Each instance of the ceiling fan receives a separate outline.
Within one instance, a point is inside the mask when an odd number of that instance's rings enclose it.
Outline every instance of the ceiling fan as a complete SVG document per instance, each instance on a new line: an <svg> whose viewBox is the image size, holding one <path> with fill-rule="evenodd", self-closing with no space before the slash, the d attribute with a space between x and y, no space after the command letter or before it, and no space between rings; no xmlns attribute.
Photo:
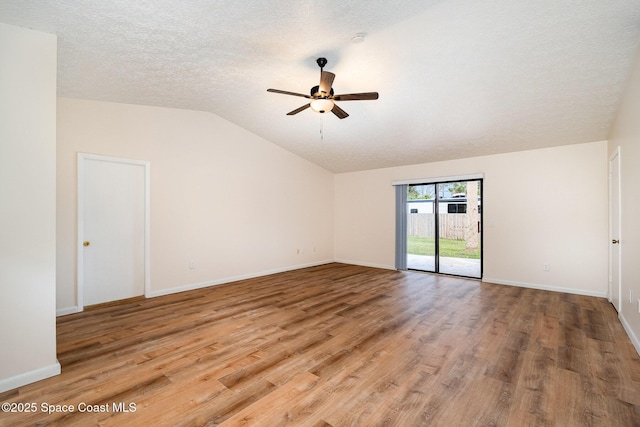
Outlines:
<svg viewBox="0 0 640 427"><path fill-rule="evenodd" d="M377 92L355 93L350 94L334 95L332 84L336 74L322 70L327 63L327 58L319 58L315 61L321 69L320 84L311 88L309 95L275 89L266 89L270 92L303 97L311 100L310 102L286 114L289 115L294 115L309 108L319 113L333 112L338 118L343 119L349 116L342 108L335 104L336 101L371 100L375 100L379 97Z"/></svg>

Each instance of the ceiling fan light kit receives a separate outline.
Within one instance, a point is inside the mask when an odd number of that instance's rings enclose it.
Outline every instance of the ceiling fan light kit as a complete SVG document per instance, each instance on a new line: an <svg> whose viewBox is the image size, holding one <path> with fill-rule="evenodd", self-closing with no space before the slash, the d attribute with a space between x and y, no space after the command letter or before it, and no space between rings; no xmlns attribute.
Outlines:
<svg viewBox="0 0 640 427"><path fill-rule="evenodd" d="M311 101L310 105L312 110L319 113L324 113L328 112L332 110L334 106L334 103L330 100L325 98L322 98Z"/></svg>
<svg viewBox="0 0 640 427"><path fill-rule="evenodd" d="M306 95L298 93L275 89L267 89L268 92L277 93L294 96L303 97L311 100L310 102L286 114L289 115L294 115L309 108L314 111L322 114L330 111L334 113L338 118L343 119L349 116L342 108L335 104L336 101L371 100L378 99L379 96L377 92L356 93L350 94L334 95L334 91L332 85L335 78L335 74L322 70L327 63L327 58L318 58L316 61L321 70L320 82L318 86L311 87L310 95Z"/></svg>

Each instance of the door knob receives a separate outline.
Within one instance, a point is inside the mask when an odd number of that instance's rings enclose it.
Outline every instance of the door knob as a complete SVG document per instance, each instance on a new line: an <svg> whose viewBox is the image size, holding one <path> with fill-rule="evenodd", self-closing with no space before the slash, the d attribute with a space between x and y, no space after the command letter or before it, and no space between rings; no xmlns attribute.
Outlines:
<svg viewBox="0 0 640 427"><path fill-rule="evenodd" d="M619 242L619 240L615 239L613 239L612 242L612 244L618 244Z"/></svg>
<svg viewBox="0 0 640 427"><path fill-rule="evenodd" d="M88 241L84 241L83 243L83 247L84 246L86 247L90 245L90 242Z"/></svg>

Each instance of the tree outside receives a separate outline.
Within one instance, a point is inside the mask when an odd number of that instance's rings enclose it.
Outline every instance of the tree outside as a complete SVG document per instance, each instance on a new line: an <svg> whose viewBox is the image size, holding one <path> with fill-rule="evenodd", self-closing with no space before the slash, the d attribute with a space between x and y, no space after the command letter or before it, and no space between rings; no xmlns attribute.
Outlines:
<svg viewBox="0 0 640 427"><path fill-rule="evenodd" d="M434 198L434 194L433 185L409 185L407 198L410 200L429 200Z"/></svg>
<svg viewBox="0 0 640 427"><path fill-rule="evenodd" d="M448 188L448 190L451 194L452 195L456 194L465 193L467 192L467 182L456 182L451 184Z"/></svg>
<svg viewBox="0 0 640 427"><path fill-rule="evenodd" d="M466 184L466 193L467 209L465 219L464 237L466 242L466 249L471 250L477 249L479 246L479 228L478 193L478 181L468 181Z"/></svg>

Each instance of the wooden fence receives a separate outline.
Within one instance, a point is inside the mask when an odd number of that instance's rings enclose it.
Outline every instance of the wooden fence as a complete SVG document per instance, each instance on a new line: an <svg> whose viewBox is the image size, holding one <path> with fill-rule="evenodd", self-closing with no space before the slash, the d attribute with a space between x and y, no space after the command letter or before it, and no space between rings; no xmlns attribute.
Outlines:
<svg viewBox="0 0 640 427"><path fill-rule="evenodd" d="M435 238L435 218L433 213L414 213L408 214L407 229L407 235L414 236L431 238ZM439 232L440 238L458 240L464 240L464 229L466 214L439 214Z"/></svg>

